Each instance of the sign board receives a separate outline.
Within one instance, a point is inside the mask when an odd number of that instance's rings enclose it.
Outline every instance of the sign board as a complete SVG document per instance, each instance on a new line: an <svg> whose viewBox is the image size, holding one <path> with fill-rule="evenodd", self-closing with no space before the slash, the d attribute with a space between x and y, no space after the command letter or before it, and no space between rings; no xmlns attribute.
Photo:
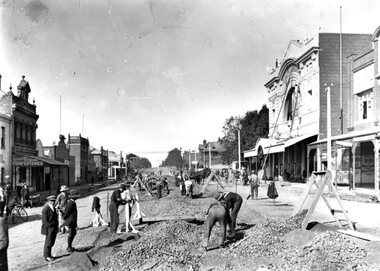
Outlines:
<svg viewBox="0 0 380 271"><path fill-rule="evenodd" d="M18 167L39 167L43 166L43 162L31 157L21 157L19 158L14 158L13 161L13 166Z"/></svg>

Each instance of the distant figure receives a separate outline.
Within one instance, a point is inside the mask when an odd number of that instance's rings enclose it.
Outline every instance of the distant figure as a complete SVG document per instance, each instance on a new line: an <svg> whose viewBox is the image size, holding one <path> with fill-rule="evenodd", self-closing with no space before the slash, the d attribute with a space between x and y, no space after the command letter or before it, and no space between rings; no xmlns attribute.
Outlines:
<svg viewBox="0 0 380 271"><path fill-rule="evenodd" d="M27 185L28 184L24 184L21 190L21 203L23 207L27 207L29 204L29 197L30 199L29 189Z"/></svg>
<svg viewBox="0 0 380 271"><path fill-rule="evenodd" d="M257 201L258 197L258 188L260 183L258 175L257 176L254 170L253 173L248 177L250 185L251 190L251 194L249 195L247 199L249 199L250 196L252 200L256 199Z"/></svg>
<svg viewBox="0 0 380 271"><path fill-rule="evenodd" d="M351 166L348 173L349 187L349 191L352 190L353 190L353 169Z"/></svg>
<svg viewBox="0 0 380 271"><path fill-rule="evenodd" d="M8 182L5 187L4 191L5 199L5 204L7 207L8 202L10 199L12 192L12 188L10 183Z"/></svg>
<svg viewBox="0 0 380 271"><path fill-rule="evenodd" d="M91 183L93 187L94 184L94 176L91 177Z"/></svg>
<svg viewBox="0 0 380 271"><path fill-rule="evenodd" d="M48 197L47 196L47 201L43 207L42 212L42 221L41 234L45 235L45 240L43 256L46 261L50 261L54 260L51 254L52 247L54 246L58 229L58 216L55 208L54 203L57 197L53 195Z"/></svg>
<svg viewBox="0 0 380 271"><path fill-rule="evenodd" d="M108 223L103 220L100 210L101 206L100 202L100 198L96 196L94 196L93 201L92 208L92 212L96 211L95 212L95 218L94 218L92 223L93 227L104 226L108 226Z"/></svg>
<svg viewBox="0 0 380 271"><path fill-rule="evenodd" d="M6 202L4 190L2 186L0 186L0 217L3 217L3 213L6 205Z"/></svg>
<svg viewBox="0 0 380 271"><path fill-rule="evenodd" d="M192 199L193 197L193 189L194 185L192 181L190 180L186 180L184 183L185 189L185 193L186 197L188 197Z"/></svg>
<svg viewBox="0 0 380 271"><path fill-rule="evenodd" d="M304 169L302 175L303 180L306 184L307 180L307 173L306 169Z"/></svg>

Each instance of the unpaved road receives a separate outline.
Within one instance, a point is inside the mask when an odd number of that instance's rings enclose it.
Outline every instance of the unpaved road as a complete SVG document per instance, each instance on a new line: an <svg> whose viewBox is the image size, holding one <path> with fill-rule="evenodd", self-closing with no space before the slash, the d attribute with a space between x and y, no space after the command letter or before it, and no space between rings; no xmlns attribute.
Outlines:
<svg viewBox="0 0 380 271"><path fill-rule="evenodd" d="M10 227L10 245L8 251L8 257L10 270L69 270L71 266L59 267L59 263L67 263L66 259L73 259L71 262L73 270L80 270L75 267L75 261L83 261L79 255L70 255L66 251L66 234L59 234L52 254L59 258L49 267L42 257L44 238L40 233L41 223L40 215L42 207L27 209L31 221ZM238 224L252 226L263 220L263 216L283 220L287 219L290 215L295 203L303 189L304 185L298 184L281 187L277 187L280 197L274 202L266 197L266 187L264 183L259 190L259 200L246 200L250 187L238 185L237 192L242 195L244 201L238 217ZM97 195L101 200L101 212L107 221L106 209L107 195L110 195L117 185L98 190L91 195L77 200L78 212L78 224L79 230L73 244L79 251L84 252L89 251L99 240L102 235L106 239L112 239L105 227L95 228L88 227L92 220L93 216L91 212L92 196ZM185 214L189 213L200 215L204 214L213 199L209 198L196 199L192 200L183 198L174 194L178 194L177 188L172 187L171 195L160 200L151 200L147 197L142 199L142 210L147 216L162 215L173 215L173 210L177 214ZM358 230L380 236L380 216L372 216L380 213L380 204L372 204L349 201L343 201L345 207L349 212L351 219L356 222ZM219 262L215 262L215 258L220 254L217 249L203 254L203 260L204 270L211 268L222 270L227 268L240 265L232 260L223 263L223 257L218 258ZM311 219L319 222L329 222L333 220L322 200ZM212 183L206 195L221 188ZM264 258L261 262L256 260L256 267L266 263ZM235 191L236 187L231 185L225 188L231 191ZM120 244L116 242L113 249L120 248ZM109 255L110 251L103 251L104 255ZM241 230L243 236L248 228ZM338 203L331 200L333 207ZM81 270L89 269L88 265ZM101 257L96 260L102 261ZM242 260L236 258L237 262Z"/></svg>

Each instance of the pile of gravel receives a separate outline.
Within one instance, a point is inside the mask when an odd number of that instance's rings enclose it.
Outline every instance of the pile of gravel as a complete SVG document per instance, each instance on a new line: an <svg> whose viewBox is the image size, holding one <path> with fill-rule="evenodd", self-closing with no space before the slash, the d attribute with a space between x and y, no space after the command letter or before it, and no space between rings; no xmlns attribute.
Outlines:
<svg viewBox="0 0 380 271"><path fill-rule="evenodd" d="M245 238L234 248L234 252L240 256L253 257L271 257L275 256L280 252L284 250L288 249L288 245L280 238L288 233L297 229L299 230L308 210L302 210L302 211L286 220L281 222L269 219L266 219L261 222L247 231Z"/></svg>
<svg viewBox="0 0 380 271"><path fill-rule="evenodd" d="M200 241L203 235L203 226L198 225L182 221L170 221L153 224L149 227L142 237L136 242L131 243L120 251L100 264L100 270L176 270L180 269L197 270L199 269L198 263L203 254Z"/></svg>
<svg viewBox="0 0 380 271"><path fill-rule="evenodd" d="M367 270L378 270L373 268L362 260L367 256L366 250L358 245L342 234L337 232L328 231L318 235L312 240L306 244L300 247L290 249L286 251L282 251L279 255L279 260L267 267L272 270L354 270L358 270L362 271Z"/></svg>

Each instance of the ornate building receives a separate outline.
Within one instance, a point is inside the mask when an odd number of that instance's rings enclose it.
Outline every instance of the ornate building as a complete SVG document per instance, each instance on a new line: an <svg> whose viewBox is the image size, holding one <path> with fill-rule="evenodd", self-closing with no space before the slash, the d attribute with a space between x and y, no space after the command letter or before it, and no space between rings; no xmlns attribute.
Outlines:
<svg viewBox="0 0 380 271"><path fill-rule="evenodd" d="M342 112L343 108L347 107L348 103L347 97L349 89L348 74L344 72L342 79L342 91L340 91L340 66L342 71L347 71L349 67L347 57L353 54L361 54L371 49L370 39L372 35L362 34L342 34L342 48L340 52L340 34L330 33L318 33L315 37L309 40L299 41L291 41L283 59L276 59L276 63L270 75L270 79L265 85L268 92L269 124L269 138L262 138L257 141L254 149L244 152L244 158L254 157L260 166L265 161L265 174L267 178L275 179L279 176L291 181L301 181L314 170L321 170L326 166L327 156L326 142L309 147L309 144L327 137L327 116L331 115L331 132L333 136L342 134L348 127L348 120ZM330 95L331 105L331 110L328 115L327 95ZM331 91L327 92L325 84L329 86Z"/></svg>

